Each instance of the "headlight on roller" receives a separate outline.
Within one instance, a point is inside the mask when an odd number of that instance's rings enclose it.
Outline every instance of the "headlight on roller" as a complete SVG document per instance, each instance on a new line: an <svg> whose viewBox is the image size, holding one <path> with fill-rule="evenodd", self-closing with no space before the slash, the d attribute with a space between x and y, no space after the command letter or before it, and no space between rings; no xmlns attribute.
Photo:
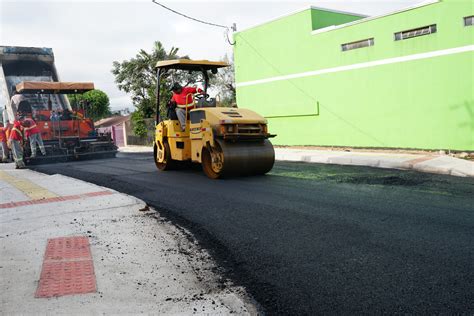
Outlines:
<svg viewBox="0 0 474 316"><path fill-rule="evenodd" d="M222 135L226 133L226 125L220 125L220 134Z"/></svg>

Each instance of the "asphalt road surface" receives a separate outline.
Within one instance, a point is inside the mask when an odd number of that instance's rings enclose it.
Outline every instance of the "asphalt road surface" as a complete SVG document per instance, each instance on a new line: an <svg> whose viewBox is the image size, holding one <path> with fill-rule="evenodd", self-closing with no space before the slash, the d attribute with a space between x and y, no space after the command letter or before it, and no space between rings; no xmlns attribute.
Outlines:
<svg viewBox="0 0 474 316"><path fill-rule="evenodd" d="M81 179L136 196L144 200L172 221L189 229L214 256L226 276L246 287L268 314L350 314L354 313L427 314L474 314L474 179L362 167L296 163L277 163L271 173L265 176L219 180L208 180L199 168L176 171L160 172L156 170L151 154L119 154L119 158L38 166L33 169L47 173L58 173Z"/></svg>

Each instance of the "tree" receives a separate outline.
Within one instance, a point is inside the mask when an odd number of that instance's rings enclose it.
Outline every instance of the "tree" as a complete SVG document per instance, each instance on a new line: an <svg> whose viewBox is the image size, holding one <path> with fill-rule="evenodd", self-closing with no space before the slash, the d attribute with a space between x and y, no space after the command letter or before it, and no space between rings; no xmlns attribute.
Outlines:
<svg viewBox="0 0 474 316"><path fill-rule="evenodd" d="M218 94L220 97L220 101L221 105L228 107L232 106L236 101L236 91L234 75L234 66L233 61L229 60L228 56L226 54L222 60L231 66L219 69L218 73L211 78L211 84L218 89Z"/></svg>
<svg viewBox="0 0 474 316"><path fill-rule="evenodd" d="M84 105L87 116L93 120L96 121L105 117L111 114L109 99L106 93L98 89L94 89L96 90L89 91L83 94L72 95L68 95L68 98L73 108L80 108L82 103Z"/></svg>
<svg viewBox="0 0 474 316"><path fill-rule="evenodd" d="M155 97L156 87L156 71L155 67L158 61L188 57L178 57L178 48L172 47L167 53L161 42L156 41L153 46L153 51L149 53L142 49L137 54L134 58L120 62L114 60L112 72L114 75L118 89L131 94L132 101L137 110L142 112L144 118L152 117L155 111L156 95ZM161 92L163 105L170 96L168 89L163 84Z"/></svg>
<svg viewBox="0 0 474 316"><path fill-rule="evenodd" d="M144 112L136 110L138 111L133 112L131 118L133 125L133 131L136 136L144 137L146 136L148 132L147 128L143 114L143 113Z"/></svg>
<svg viewBox="0 0 474 316"><path fill-rule="evenodd" d="M167 52L160 41L155 41L153 47L152 52L149 53L142 49L137 53L135 57L121 62L115 61L113 63L112 73L115 77L115 81L119 90L131 94L133 105L137 108L132 117L132 121L134 125L134 131L136 135L143 136L146 131L143 127L145 118L150 118L154 116L156 104L156 87L157 81L155 68L158 61L173 59L185 58L190 59L186 56L177 56L178 48L173 47ZM169 90L170 83L166 84L170 77L174 81L182 82L189 78L189 74L172 74L168 73L163 76L164 85L163 83L160 90L161 100L160 107L162 111L161 116L166 115L166 103L171 97L171 93Z"/></svg>

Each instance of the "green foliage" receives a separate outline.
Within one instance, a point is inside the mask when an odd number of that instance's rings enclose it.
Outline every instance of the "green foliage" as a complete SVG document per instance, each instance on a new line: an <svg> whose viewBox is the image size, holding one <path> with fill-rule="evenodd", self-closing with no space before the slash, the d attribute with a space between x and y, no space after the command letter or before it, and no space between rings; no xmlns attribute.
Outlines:
<svg viewBox="0 0 474 316"><path fill-rule="evenodd" d="M142 49L137 54L134 58L120 62L114 60L112 72L115 77L115 81L119 90L131 94L133 104L144 118L152 118L155 111L156 98L155 94L157 81L155 67L158 61L181 58L177 54L178 48L173 47L167 52L160 41L156 41L153 46L153 51L149 53ZM163 84L161 92L162 107L170 97L170 93Z"/></svg>
<svg viewBox="0 0 474 316"><path fill-rule="evenodd" d="M230 107L236 103L236 91L234 75L234 66L233 61L229 59L226 54L222 60L231 66L219 69L218 73L210 78L210 83L213 87L217 89L218 93L218 97L220 105L226 107Z"/></svg>
<svg viewBox="0 0 474 316"><path fill-rule="evenodd" d="M144 119L144 114L142 111L138 110L134 112L133 111L131 118L133 127L133 131L136 136L145 137L147 134L147 128Z"/></svg>
<svg viewBox="0 0 474 316"><path fill-rule="evenodd" d="M98 89L90 91L83 94L67 95L73 109L78 109L84 107L86 112L87 117L95 121L101 119L110 115L111 113L109 99L106 93Z"/></svg>
<svg viewBox="0 0 474 316"><path fill-rule="evenodd" d="M133 104L140 113L143 118L149 118L154 117L156 105L156 91L157 81L155 68L158 61L174 59L189 59L189 56L178 56L178 48L173 47L167 52L160 41L155 41L153 47L153 51L149 53L142 49L138 52L134 58L120 62L114 60L112 71L118 88L122 91L131 94ZM166 116L166 104L170 100L172 93L168 90L171 86L172 82L179 82L184 86L197 81L198 75L195 73L191 74L183 71L170 71L162 75L162 82L160 86L160 101L161 117Z"/></svg>

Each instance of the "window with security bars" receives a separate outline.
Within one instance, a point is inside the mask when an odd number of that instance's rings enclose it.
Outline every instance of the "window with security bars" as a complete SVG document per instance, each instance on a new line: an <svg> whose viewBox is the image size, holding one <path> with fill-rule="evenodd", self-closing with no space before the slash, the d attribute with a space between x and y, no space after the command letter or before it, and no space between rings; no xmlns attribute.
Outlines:
<svg viewBox="0 0 474 316"><path fill-rule="evenodd" d="M400 32L395 33L395 41L403 40L426 35L432 34L437 32L437 28L436 24L435 24L427 26L418 28Z"/></svg>
<svg viewBox="0 0 474 316"><path fill-rule="evenodd" d="M367 39L359 41L349 43L341 44L341 47L342 51L346 51L360 48L372 46L374 45L374 38L369 38L371 39Z"/></svg>
<svg viewBox="0 0 474 316"><path fill-rule="evenodd" d="M474 16L466 16L468 17L464 17L464 26L473 26L474 24Z"/></svg>

